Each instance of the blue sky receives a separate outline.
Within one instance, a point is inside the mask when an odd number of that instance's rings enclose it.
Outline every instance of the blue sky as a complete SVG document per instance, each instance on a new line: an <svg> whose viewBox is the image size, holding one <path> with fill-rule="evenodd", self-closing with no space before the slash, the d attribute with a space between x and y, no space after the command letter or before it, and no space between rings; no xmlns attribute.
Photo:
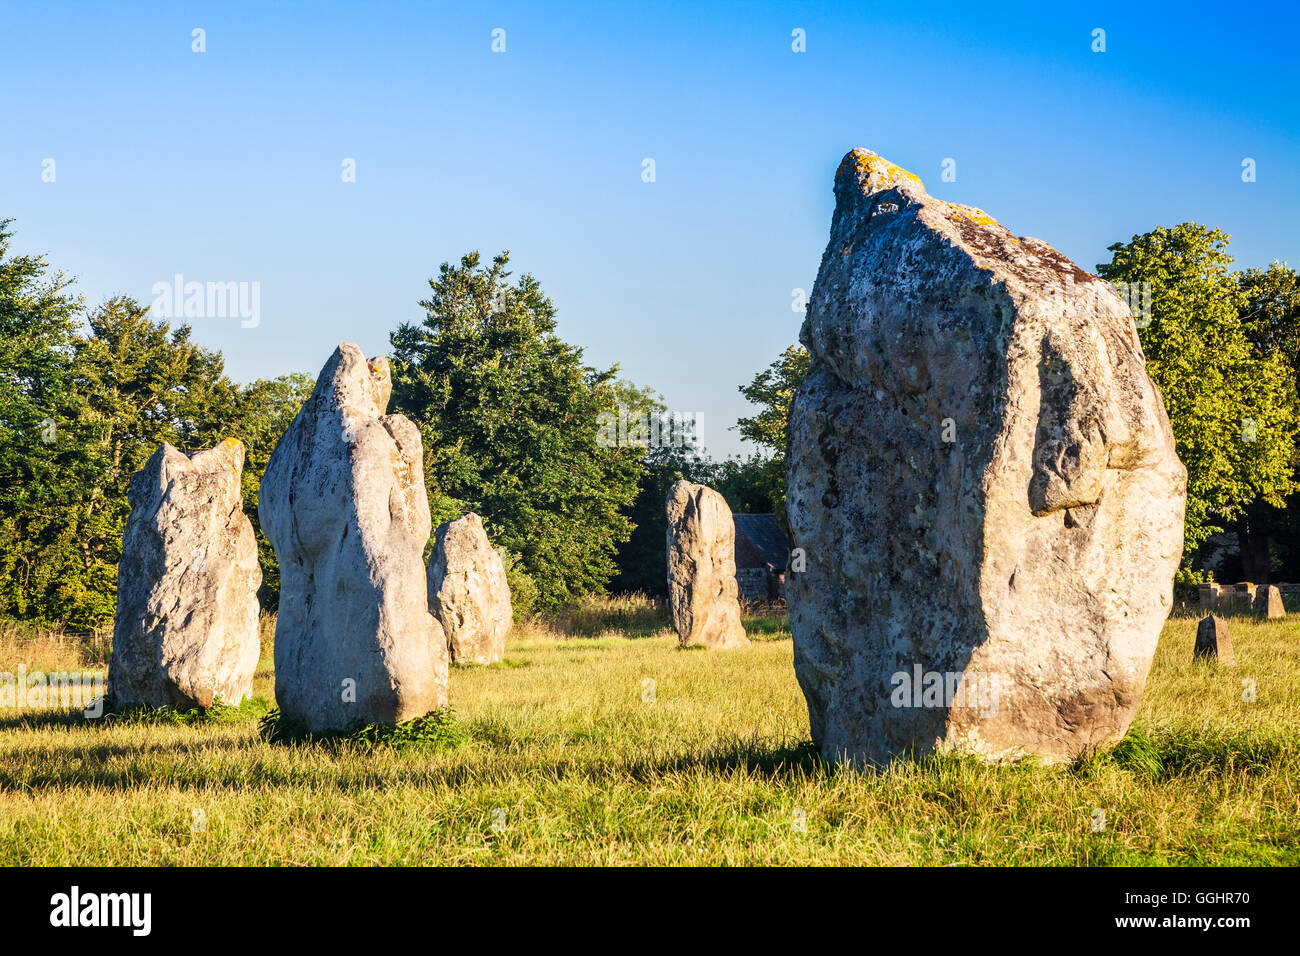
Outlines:
<svg viewBox="0 0 1300 956"><path fill-rule="evenodd" d="M318 369L338 341L351 339L375 355L401 320L419 320L428 277L470 249L511 251L514 268L535 274L558 307L560 333L598 366L619 362L624 376L662 392L672 409L702 413L702 438L715 455L746 450L730 426L750 408L736 390L798 337L791 290L811 288L830 224L832 173L845 151L863 145L920 175L933 195L982 207L1016 232L1045 239L1092 271L1110 243L1157 226L1195 219L1227 230L1240 267L1300 259L1300 113L1294 76L1297 5L988 4L176 3L8 4L0 21L0 56L8 79L0 90L0 216L17 219L17 251L47 253L92 302L120 292L151 303L153 285L181 272L187 280L260 282L261 324L251 329L230 318L195 319L195 338L222 351L236 380ZM1242 182L1242 159L1256 160L1256 182ZM205 30L206 53L191 52L193 29ZM806 53L791 51L793 29L806 31ZM343 159L356 160L356 182L341 181ZM956 182L940 181L946 158L956 160ZM1092 52L1094 28L1105 29L1106 52ZM491 52L495 28L505 29L505 53ZM642 182L643 159L654 158L656 181ZM43 160L55 159L55 182L42 181Z"/></svg>

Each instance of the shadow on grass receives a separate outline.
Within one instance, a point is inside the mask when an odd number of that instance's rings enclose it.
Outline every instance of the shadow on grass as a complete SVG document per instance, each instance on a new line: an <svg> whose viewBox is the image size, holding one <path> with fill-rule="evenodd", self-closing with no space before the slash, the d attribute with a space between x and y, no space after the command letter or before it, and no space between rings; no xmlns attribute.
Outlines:
<svg viewBox="0 0 1300 956"><path fill-rule="evenodd" d="M304 723L287 718L277 709L265 714L258 723L261 738L270 744L319 744L327 747L372 749L380 746L434 750L453 749L469 741L469 733L449 707L395 725L371 724L357 726L347 730L315 732L309 730Z"/></svg>
<svg viewBox="0 0 1300 956"><path fill-rule="evenodd" d="M135 706L116 711L106 711L97 717L88 716L83 708L54 708L0 715L0 730L85 729L108 729L125 725L207 726L221 724L251 723L260 719L271 709L271 704L263 698L252 698L244 701L237 707L218 702L210 707L181 710L171 707L155 707Z"/></svg>

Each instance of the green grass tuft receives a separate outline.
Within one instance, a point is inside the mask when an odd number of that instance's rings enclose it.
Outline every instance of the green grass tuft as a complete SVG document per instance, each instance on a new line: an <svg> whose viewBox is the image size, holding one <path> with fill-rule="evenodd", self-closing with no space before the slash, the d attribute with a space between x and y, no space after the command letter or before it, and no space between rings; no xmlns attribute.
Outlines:
<svg viewBox="0 0 1300 956"><path fill-rule="evenodd" d="M243 700L238 706L228 705L219 700L206 708L200 707L182 710L169 706L154 707L135 705L108 712L101 718L104 724L126 723L145 725L186 725L190 726L247 723L263 717L272 708L268 701L255 697Z"/></svg>
<svg viewBox="0 0 1300 956"><path fill-rule="evenodd" d="M468 741L469 733L448 707L392 726L377 724L371 724L345 731L310 732L301 722L288 719L276 708L261 718L259 725L260 736L269 743L310 743L355 744L372 747L418 748L436 750L454 749Z"/></svg>

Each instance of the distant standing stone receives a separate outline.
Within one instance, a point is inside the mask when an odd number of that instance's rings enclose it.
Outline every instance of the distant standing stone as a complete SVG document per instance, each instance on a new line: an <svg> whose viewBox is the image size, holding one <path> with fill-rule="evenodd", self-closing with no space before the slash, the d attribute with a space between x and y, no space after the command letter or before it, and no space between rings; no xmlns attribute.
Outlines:
<svg viewBox="0 0 1300 956"><path fill-rule="evenodd" d="M171 706L181 709L208 707L217 701L234 706L253 693L253 680L260 654L257 590L262 580L252 524L242 510L241 474L246 450L232 437L214 448L187 455L164 443L132 479L129 490L131 510L124 532L118 571L118 601L107 687L114 706Z"/></svg>
<svg viewBox="0 0 1300 956"><path fill-rule="evenodd" d="M354 343L341 343L321 372L312 394L273 451L261 485L258 507L263 530L275 549L283 576L275 642L276 698L283 715L313 731L344 730L364 724L395 724L447 706L448 654L445 635L429 608L423 550L431 530L420 432L401 414L385 414L392 389L387 358L368 360Z"/></svg>
<svg viewBox="0 0 1300 956"><path fill-rule="evenodd" d="M1194 650L1194 659L1216 660L1224 664L1235 664L1235 659L1226 621L1216 615L1209 615L1199 622Z"/></svg>
<svg viewBox="0 0 1300 956"><path fill-rule="evenodd" d="M1257 613L1268 619L1285 617L1286 613L1279 588L1275 586L1261 587L1256 591L1255 602L1255 609Z"/></svg>
<svg viewBox="0 0 1300 956"><path fill-rule="evenodd" d="M733 648L749 644L741 619L735 563L734 520L723 496L710 488L682 480L675 483L670 490L666 502L668 523L667 540L668 581L673 622L683 646L702 645L711 649Z"/></svg>
<svg viewBox="0 0 1300 956"><path fill-rule="evenodd" d="M437 529L435 547L428 570L428 590L430 610L440 621L447 636L452 661L464 663L491 664L501 661L512 620L511 596L503 561L488 539L480 517L473 512L444 524Z"/></svg>

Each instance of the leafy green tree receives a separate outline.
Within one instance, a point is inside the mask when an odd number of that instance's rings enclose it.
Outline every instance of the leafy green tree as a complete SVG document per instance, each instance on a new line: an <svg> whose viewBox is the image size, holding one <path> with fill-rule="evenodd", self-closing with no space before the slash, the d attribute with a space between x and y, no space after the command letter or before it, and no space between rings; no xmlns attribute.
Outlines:
<svg viewBox="0 0 1300 956"><path fill-rule="evenodd" d="M70 439L81 467L78 479L82 500L61 517L80 552L47 602L53 617L73 625L91 625L111 618L115 607L116 573L124 526L130 508L127 496L130 480L163 441L187 451L210 446L223 439L232 418L238 388L224 376L221 352L206 349L191 341L191 329L184 325L173 330L168 323L150 320L148 308L127 297L114 297L88 315L88 331L76 338L73 357L71 391L79 412Z"/></svg>
<svg viewBox="0 0 1300 956"><path fill-rule="evenodd" d="M163 440L187 450L215 444L231 421L238 390L223 374L221 355L192 343L188 326L176 329L150 320L146 308L126 297L111 298L89 314L80 329L71 320L77 303L63 295L58 279L47 280L45 300L30 288L43 274L35 259L20 264L31 277L28 290L9 297L7 310L49 333L43 351L23 352L9 327L0 336L10 369L3 377L15 394L13 408L29 422L15 451L27 473L0 508L6 541L0 544L6 614L85 629L107 624L114 615L117 565L124 525L129 512L127 492L131 478ZM30 419L40 413L53 421L49 442L32 443ZM19 368L24 354L32 361L26 374Z"/></svg>
<svg viewBox="0 0 1300 956"><path fill-rule="evenodd" d="M536 585L538 605L544 608L602 588L615 573L614 554L632 530L624 511L633 501L642 467L638 449L605 445L599 441L600 414L617 406L616 367L601 371L585 365L581 349L563 342L555 332L555 308L532 275L511 283L506 252L484 267L476 251L463 257L458 265L444 263L421 304L427 314L421 324L404 323L390 336L394 354L394 406L417 423L423 436L426 476L435 523L474 509L481 515L495 544L519 555L520 563Z"/></svg>
<svg viewBox="0 0 1300 956"><path fill-rule="evenodd" d="M28 595L49 587L55 571L39 557L43 546L59 533L49 522L75 493L62 451L66 446L69 421L75 418L75 410L68 404L68 392L74 337L82 300L70 293L71 280L52 270L44 257L11 254L12 220L0 220L0 613L21 617L39 615L42 606Z"/></svg>
<svg viewBox="0 0 1300 956"><path fill-rule="evenodd" d="M1300 369L1300 276L1283 262L1274 261L1266 270L1252 268L1234 274L1242 300L1240 308L1241 321L1257 353L1262 356L1280 354L1294 373Z"/></svg>
<svg viewBox="0 0 1300 956"><path fill-rule="evenodd" d="M753 442L769 453L762 471L762 479L771 510L785 526L785 459L789 410L795 391L810 367L810 356L801 345L792 345L785 350L777 360L755 376L750 383L739 388L746 399L761 409L753 416L740 418L736 427L744 438Z"/></svg>
<svg viewBox="0 0 1300 956"><path fill-rule="evenodd" d="M1184 556L1190 558L1201 542L1238 516L1245 506L1258 498L1278 507L1295 486L1291 457L1297 430L1294 375L1280 351L1261 354L1252 344L1249 325L1241 317L1247 297L1231 273L1227 234L1193 222L1159 229L1110 246L1112 260L1098 266L1099 275L1114 282L1151 283L1151 322L1139 331L1150 376L1161 391L1177 443L1177 451L1189 472Z"/></svg>
<svg viewBox="0 0 1300 956"><path fill-rule="evenodd" d="M263 609L274 610L278 607L280 583L278 563L273 549L261 530L257 507L260 483L274 448L312 392L315 382L308 374L293 373L270 379L259 379L239 389L226 430L228 434L238 438L245 444L245 462L242 478L244 508L255 529L263 578L259 598Z"/></svg>
<svg viewBox="0 0 1300 956"><path fill-rule="evenodd" d="M1257 355L1263 357L1278 356L1288 365L1294 382L1300 366L1300 285L1296 271L1275 260L1267 269L1248 269L1234 275L1242 296L1241 319ZM1290 494L1280 508L1263 498L1257 498L1246 505L1233 523L1238 542L1239 563L1230 561L1220 569L1233 579L1246 579L1263 583L1278 579L1293 580L1300 574L1300 495ZM1293 449L1292 472L1300 465L1300 449Z"/></svg>

